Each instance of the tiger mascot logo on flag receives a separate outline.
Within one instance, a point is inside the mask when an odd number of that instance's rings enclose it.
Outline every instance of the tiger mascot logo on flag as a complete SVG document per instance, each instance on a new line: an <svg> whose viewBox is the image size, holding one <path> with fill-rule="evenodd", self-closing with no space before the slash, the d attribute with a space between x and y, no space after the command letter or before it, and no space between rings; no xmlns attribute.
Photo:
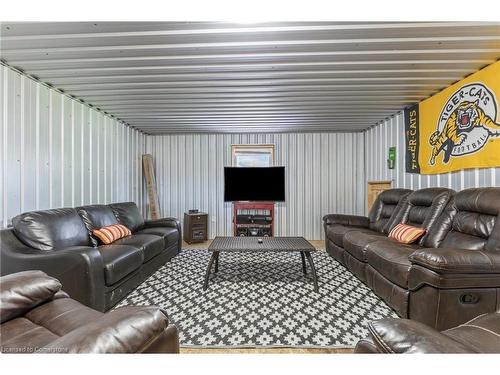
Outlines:
<svg viewBox="0 0 500 375"><path fill-rule="evenodd" d="M486 85L479 83L463 85L448 100L443 108L437 123L437 130L428 138L432 149L429 165L435 165L437 156L443 151L443 163L448 163L451 157L458 157L477 152L482 149L491 138L500 137L500 123L496 123L497 115L497 102L494 93Z"/></svg>

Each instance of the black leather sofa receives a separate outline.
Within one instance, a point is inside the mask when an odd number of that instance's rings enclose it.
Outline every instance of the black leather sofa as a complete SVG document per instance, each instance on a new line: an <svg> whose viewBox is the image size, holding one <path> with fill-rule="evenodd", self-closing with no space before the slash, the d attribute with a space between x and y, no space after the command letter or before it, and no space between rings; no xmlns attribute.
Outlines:
<svg viewBox="0 0 500 375"><path fill-rule="evenodd" d="M456 193L448 189L432 188L405 194L400 190L383 192L375 204L369 218L345 215L325 215L324 220L327 250L366 284L402 317L416 320L441 331L463 323L481 314L497 311L500 307L500 188L485 188L469 189ZM388 238L386 233L400 222L427 228L426 234L418 243L407 245L398 243ZM384 230L380 231L381 226L379 211L386 212ZM394 209L385 209L388 200Z"/></svg>
<svg viewBox="0 0 500 375"><path fill-rule="evenodd" d="M180 222L174 218L167 218L145 221L135 203L128 202L106 205L92 205L75 208L63 208L23 213L12 219L13 227L0 232L1 276L27 270L40 270L61 281L64 290L76 300L96 310L107 311L149 276L180 251L182 243ZM116 223L121 223L129 228L133 234L108 245L98 245L96 240L91 234L92 229Z"/></svg>

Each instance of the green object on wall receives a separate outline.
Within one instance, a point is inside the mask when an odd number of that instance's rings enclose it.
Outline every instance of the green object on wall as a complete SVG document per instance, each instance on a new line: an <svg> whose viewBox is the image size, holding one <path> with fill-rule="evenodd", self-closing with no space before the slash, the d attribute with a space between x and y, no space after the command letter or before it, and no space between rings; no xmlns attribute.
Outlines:
<svg viewBox="0 0 500 375"><path fill-rule="evenodd" d="M396 154L396 147L389 147L388 159L387 160L389 169L393 169L395 168Z"/></svg>

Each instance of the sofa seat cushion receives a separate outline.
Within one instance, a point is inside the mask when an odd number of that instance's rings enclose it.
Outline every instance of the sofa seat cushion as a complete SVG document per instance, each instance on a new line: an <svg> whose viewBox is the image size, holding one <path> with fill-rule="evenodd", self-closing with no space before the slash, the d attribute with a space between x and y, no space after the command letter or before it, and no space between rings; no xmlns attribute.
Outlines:
<svg viewBox="0 0 500 375"><path fill-rule="evenodd" d="M24 317L19 317L6 322L1 325L1 329L2 345L1 349L2 353L23 353L24 348L29 351L25 353L29 353L35 349L31 349L43 347L59 338L59 336L53 333L48 329L35 323Z"/></svg>
<svg viewBox="0 0 500 375"><path fill-rule="evenodd" d="M25 317L35 324L46 328L56 335L62 336L82 326L90 323L102 317L103 313L92 309L71 298L59 298L43 304L27 313Z"/></svg>
<svg viewBox="0 0 500 375"><path fill-rule="evenodd" d="M178 243L179 237L179 232L177 228L167 227L152 227L146 228L135 233L138 234L150 234L163 237L165 243L165 247L169 247Z"/></svg>
<svg viewBox="0 0 500 375"><path fill-rule="evenodd" d="M360 261L365 262L367 261L366 256L366 250L368 245L385 237L382 233L370 231L357 231L353 230L346 233L344 237L343 245L344 249L348 252L354 257Z"/></svg>
<svg viewBox="0 0 500 375"><path fill-rule="evenodd" d="M129 246L113 243L115 244L99 246L98 249L102 255L104 266L104 272L106 285L110 286L119 281L142 266L144 258L144 252L138 247Z"/></svg>
<svg viewBox="0 0 500 375"><path fill-rule="evenodd" d="M118 240L113 244L131 246L140 249L144 254L143 263L148 261L163 251L165 247L165 242L163 238L159 236L151 234L133 234L133 235Z"/></svg>
<svg viewBox="0 0 500 375"><path fill-rule="evenodd" d="M59 348L64 348L70 353L136 353L141 352L146 348L164 332L168 325L168 319L164 313L156 307L152 306L126 306L106 313L100 318L67 334L48 345L46 349Z"/></svg>
<svg viewBox="0 0 500 375"><path fill-rule="evenodd" d="M409 271L411 266L409 259L410 255L420 247L414 244L401 244L389 239L383 239L373 242L367 246L366 255L367 262L378 272L387 279L403 288L408 288Z"/></svg>

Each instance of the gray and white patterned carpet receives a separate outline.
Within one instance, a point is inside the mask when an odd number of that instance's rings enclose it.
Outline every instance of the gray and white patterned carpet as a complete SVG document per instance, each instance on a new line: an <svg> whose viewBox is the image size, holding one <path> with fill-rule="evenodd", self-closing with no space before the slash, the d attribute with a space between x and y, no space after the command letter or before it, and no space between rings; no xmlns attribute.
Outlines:
<svg viewBox="0 0 500 375"><path fill-rule="evenodd" d="M369 321L387 317L397 317L396 313L354 276L325 252L319 251L313 254L319 281L319 293L314 293L310 276L303 276L300 253L220 253L218 275L211 277L208 290L203 291L202 286L210 253L206 250L192 250L186 249L161 268L123 300L117 307L128 305L157 305L167 311L170 319L179 329L181 347L297 347L304 348L325 347L353 347L359 339L367 335L366 325Z"/></svg>

